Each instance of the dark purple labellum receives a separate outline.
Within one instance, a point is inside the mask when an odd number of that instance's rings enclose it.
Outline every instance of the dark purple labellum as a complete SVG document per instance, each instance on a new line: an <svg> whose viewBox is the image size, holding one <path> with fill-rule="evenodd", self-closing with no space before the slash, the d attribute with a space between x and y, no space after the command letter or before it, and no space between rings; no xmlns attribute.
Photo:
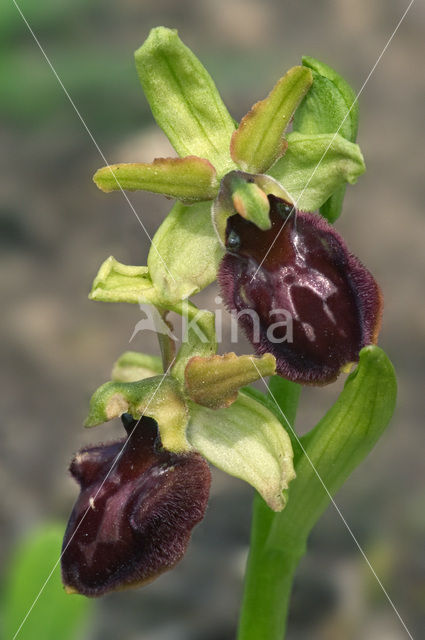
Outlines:
<svg viewBox="0 0 425 640"><path fill-rule="evenodd" d="M207 503L210 484L210 470L204 459L197 453L175 454L159 449L157 425L154 421L144 416L138 424L127 416L123 422L129 434L128 438L114 443L89 447L80 451L71 463L70 472L81 486L81 492L74 507L64 536L62 564L62 577L67 590L90 596L99 596L109 591L142 585L175 565L184 555L193 527L203 518ZM126 445L114 468L114 462L126 441Z"/></svg>
<svg viewBox="0 0 425 640"><path fill-rule="evenodd" d="M229 310L237 314L238 320L259 354L270 352L276 357L278 374L302 384L326 384L335 380L344 366L358 360L360 348L376 342L380 327L382 300L379 288L372 275L348 249L342 239L331 225L319 215L292 211L292 206L280 199L269 195L272 228L264 232L237 214L228 219L226 233L227 252L221 263L218 276L223 298Z"/></svg>

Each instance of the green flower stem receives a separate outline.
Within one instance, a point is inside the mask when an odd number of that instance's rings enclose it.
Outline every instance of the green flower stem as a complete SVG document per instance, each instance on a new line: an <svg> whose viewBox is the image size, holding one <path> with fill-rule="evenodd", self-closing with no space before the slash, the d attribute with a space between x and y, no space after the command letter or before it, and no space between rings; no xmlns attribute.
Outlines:
<svg viewBox="0 0 425 640"><path fill-rule="evenodd" d="M250 551L246 568L245 583L237 640L282 640L294 573L303 552L296 544L293 548L269 545L268 541L276 519L286 513L289 504L282 513L274 513L257 493L254 498L251 532ZM280 407L291 425L294 424L301 388L301 386L280 378L281 393L278 400Z"/></svg>
<svg viewBox="0 0 425 640"><path fill-rule="evenodd" d="M282 640L284 635L292 581L298 562L305 552L308 537L315 524L329 504L331 497L342 485L352 472L371 450L387 426L394 410L396 398L396 380L392 365L382 350L377 347L370 346L361 350L359 366L347 379L345 386L337 401L312 431L300 439L300 443L295 450L295 468L297 476L290 486L288 504L282 512L273 513L257 495L255 499L250 555L248 559L245 589L238 640ZM281 388L278 398L273 394L291 426L294 422L295 410L294 398L299 391L288 385L285 393Z"/></svg>
<svg viewBox="0 0 425 640"><path fill-rule="evenodd" d="M160 348L161 355L163 367L163 371L167 372L172 365L175 359L176 353L176 346L174 341L172 337L166 333L158 332L157 335ZM172 332L173 328L172 325L167 319L168 312L169 311L157 308L164 322L169 328Z"/></svg>

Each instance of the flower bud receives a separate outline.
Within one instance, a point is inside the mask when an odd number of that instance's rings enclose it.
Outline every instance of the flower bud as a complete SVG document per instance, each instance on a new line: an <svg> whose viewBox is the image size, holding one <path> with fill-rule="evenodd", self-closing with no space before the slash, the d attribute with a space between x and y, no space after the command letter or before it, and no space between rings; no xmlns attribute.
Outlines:
<svg viewBox="0 0 425 640"><path fill-rule="evenodd" d="M237 314L238 320L259 354L270 352L276 357L278 374L302 384L326 384L336 379L342 368L358 360L360 348L376 342L380 325L382 301L380 290L372 275L348 249L340 236L326 220L317 215L293 210L292 205L270 194L270 209L271 229L263 231L237 214L227 220L226 237L227 252L221 263L218 277L225 302L230 311Z"/></svg>
<svg viewBox="0 0 425 640"><path fill-rule="evenodd" d="M198 453L174 454L159 448L157 425L153 419L144 416L138 423L126 413L122 418L128 434L127 439L108 444L88 447L80 451L71 463L70 471L82 489L73 510L66 530L63 544L62 575L66 590L89 596L98 596L111 591L144 584L174 566L184 555L193 527L203 518L209 493L210 479L209 466Z"/></svg>

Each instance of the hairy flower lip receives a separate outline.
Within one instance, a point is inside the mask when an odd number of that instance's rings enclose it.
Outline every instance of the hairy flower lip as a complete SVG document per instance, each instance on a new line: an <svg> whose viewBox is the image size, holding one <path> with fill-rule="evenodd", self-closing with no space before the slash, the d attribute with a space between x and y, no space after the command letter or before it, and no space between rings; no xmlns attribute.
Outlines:
<svg viewBox="0 0 425 640"><path fill-rule="evenodd" d="M344 241L330 224L317 214L297 212L295 216L282 216L285 211L279 212L282 200L270 195L272 228L263 232L237 215L228 219L227 236L232 231L239 235L241 244L237 251L227 252L221 263L218 277L224 301L228 309L239 314L239 321L258 354L271 353L277 358L277 373L295 382L322 385L334 381L348 362L357 362L360 349L368 344L375 344L379 331L382 309L382 295L372 275L348 249ZM269 338L270 321L268 317L270 309L287 310L292 318L293 344L272 342ZM258 315L260 326L257 336L255 323L249 314L250 310Z"/></svg>
<svg viewBox="0 0 425 640"><path fill-rule="evenodd" d="M203 518L208 499L211 476L207 462L197 453L176 454L160 449L156 423L151 418L143 418L138 422L124 416L125 429L132 435L120 441L83 448L71 463L70 472L80 485L80 494L73 508L64 537L62 560L62 578L67 591L80 593L90 597L99 596L108 592L146 584L165 571L172 568L183 556L189 542L192 528Z"/></svg>

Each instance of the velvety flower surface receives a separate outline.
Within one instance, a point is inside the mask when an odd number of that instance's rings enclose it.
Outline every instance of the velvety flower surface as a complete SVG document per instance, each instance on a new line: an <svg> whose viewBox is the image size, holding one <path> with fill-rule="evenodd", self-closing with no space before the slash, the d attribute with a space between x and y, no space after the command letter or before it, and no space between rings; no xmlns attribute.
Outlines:
<svg viewBox="0 0 425 640"><path fill-rule="evenodd" d="M224 300L230 310L237 313L239 321L258 353L270 352L277 358L277 372L293 381L305 384L325 384L335 380L344 365L357 361L362 347L376 342L380 324L382 300L379 288L372 275L348 249L342 239L330 224L318 215L296 211L291 213L292 205L271 195L270 204L271 229L262 231L239 215L228 218L226 233L227 252L220 265L219 280Z"/></svg>
<svg viewBox="0 0 425 640"><path fill-rule="evenodd" d="M159 449L157 425L152 419L144 417L137 426L132 418L125 414L123 422L128 434L127 440L85 448L76 455L70 466L71 473L82 489L70 517L63 543L62 572L63 581L68 591L81 593L88 596L98 596L110 591L146 583L172 567L182 558L189 541L192 528L203 518L208 498L210 483L210 470L204 459L197 453L176 454ZM125 442L126 446L114 467L112 467Z"/></svg>

